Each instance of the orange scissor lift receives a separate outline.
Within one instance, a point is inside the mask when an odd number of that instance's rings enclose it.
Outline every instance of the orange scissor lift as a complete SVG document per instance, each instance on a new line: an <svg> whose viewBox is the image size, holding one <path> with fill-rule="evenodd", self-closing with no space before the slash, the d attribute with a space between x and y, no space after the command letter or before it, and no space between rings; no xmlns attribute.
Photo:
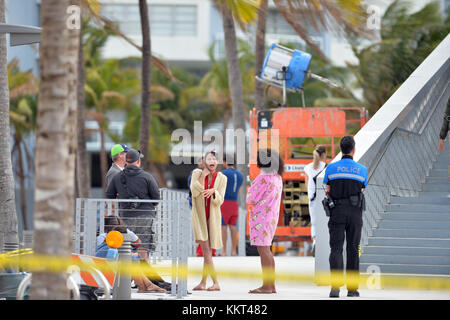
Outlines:
<svg viewBox="0 0 450 320"><path fill-rule="evenodd" d="M278 224L273 242L289 241L294 242L311 241L311 231L309 215L307 191L304 168L307 164L312 162L312 151L316 144L320 144L327 147L327 163L336 156L336 143L338 145L338 139L348 134L348 129L353 126L363 127L369 118L366 108L352 107L326 107L322 108L312 107L305 108L291 107L284 107L266 110L258 110L254 108L250 114L250 126L253 133L250 138L250 156L249 175L251 181L259 175L260 171L256 164L257 150L261 148L276 148L277 140L280 155L284 162L285 168L282 178L284 184ZM249 236L249 211L251 206L247 205L247 226L246 235ZM313 143L295 143L297 139ZM315 139L328 142L324 143L316 143ZM278 139L273 139L276 135Z"/></svg>

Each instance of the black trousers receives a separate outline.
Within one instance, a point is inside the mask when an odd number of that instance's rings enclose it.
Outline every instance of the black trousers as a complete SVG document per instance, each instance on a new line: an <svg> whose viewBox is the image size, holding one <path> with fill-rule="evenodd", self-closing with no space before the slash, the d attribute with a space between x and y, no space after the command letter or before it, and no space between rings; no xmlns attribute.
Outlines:
<svg viewBox="0 0 450 320"><path fill-rule="evenodd" d="M338 288L344 285L344 276L343 271L344 267L343 260L343 250L344 240L346 240L346 254L347 258L346 265L346 274L347 290L358 290L359 274L359 246L361 237L362 225L362 209L348 205L339 205L332 209L331 215L328 224L330 238L329 243L331 248L329 259L331 274L331 284L333 288Z"/></svg>

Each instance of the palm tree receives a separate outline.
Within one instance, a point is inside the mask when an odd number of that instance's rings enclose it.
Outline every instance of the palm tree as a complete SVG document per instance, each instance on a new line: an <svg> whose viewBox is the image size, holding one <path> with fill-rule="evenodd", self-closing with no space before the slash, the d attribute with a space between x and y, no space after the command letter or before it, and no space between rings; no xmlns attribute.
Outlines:
<svg viewBox="0 0 450 320"><path fill-rule="evenodd" d="M105 192L106 184L105 178L107 170L107 154L105 150L105 134L108 130L108 120L106 116L106 112L113 109L123 109L127 107L131 107L131 99L136 96L139 90L138 84L139 82L138 75L135 69L122 70L119 65L119 61L115 59L110 59L101 64L96 67L87 68L85 88L86 96L86 113L96 121L98 125L98 131L100 134L100 163L102 175L102 188Z"/></svg>
<svg viewBox="0 0 450 320"><path fill-rule="evenodd" d="M164 175L164 168L158 168L157 164L164 165L168 163L168 152L170 144L170 127L169 123L174 120L179 123L177 127L182 125L183 121L177 114L169 110L161 110L161 103L175 99L174 93L167 88L159 85L153 85L150 89L152 97L152 102L151 111L152 115L148 127L150 131L149 135L153 137L158 137L158 139L150 139L146 141L147 148L150 152L147 154L149 167L156 176L158 183L161 187L166 187L166 181ZM140 146L140 134L139 125L141 122L142 113L138 105L134 105L129 111L126 123L124 129L124 136L127 141L137 141Z"/></svg>
<svg viewBox="0 0 450 320"><path fill-rule="evenodd" d="M265 39L268 4L268 0L262 0L258 14L258 20L256 32L255 60L255 76L259 76L261 72L263 66L265 50ZM259 109L264 107L264 84L259 81L255 81L255 99L254 103L255 107Z"/></svg>
<svg viewBox="0 0 450 320"><path fill-rule="evenodd" d="M18 244L18 228L15 204L14 182L11 159L10 148L10 118L8 77L7 64L7 47L5 34L0 34L0 131L0 147L3 152L0 153L0 243L0 252L2 252L5 243L12 244ZM0 23L5 23L5 0L0 0Z"/></svg>
<svg viewBox="0 0 450 320"><path fill-rule="evenodd" d="M67 75L68 95L67 94L68 106L67 122L68 126L68 156L66 162L66 167L67 181L65 191L66 200L68 205L69 211L75 212L75 193L76 177L75 173L76 169L77 147L77 120L78 116L77 112L78 106L78 83L79 79L78 74L79 63L78 65L80 43L81 25L81 13L73 13L66 22L68 26L67 70L68 69ZM64 221L66 226L65 232L72 235L73 231L73 220L69 221ZM73 246L72 241L72 236L65 238L67 242L64 246L71 251ZM81 0L69 0L69 5L80 8Z"/></svg>
<svg viewBox="0 0 450 320"><path fill-rule="evenodd" d="M84 127L85 118L84 115L85 105L84 78L85 70L82 36L83 32L80 32L80 38L78 76L78 97L77 120L78 124L77 131L78 150L77 155L77 191L79 197L90 197L90 179L89 172L88 155L86 151L86 131ZM117 35L121 37L140 51L144 48L137 45L117 28L113 22L105 18L100 15L101 3L97 0L82 0L81 2L83 9L83 16L90 19L97 25L108 33ZM154 56L150 56L151 61L158 68L163 71L166 76L172 79L176 79L170 72L163 62ZM82 23L82 31L86 28L91 28L87 26L87 20ZM97 50L97 55L101 52ZM150 87L150 85L143 87Z"/></svg>
<svg viewBox="0 0 450 320"><path fill-rule="evenodd" d="M353 50L360 63L356 64L348 64L349 70L354 74L356 81L352 86L363 90L362 100L350 95L342 96L333 94L325 98L315 100L317 105L332 104L338 104L343 101L357 105L361 105L367 108L371 114L375 113L431 52L448 34L450 30L450 19L443 21L440 13L439 4L434 2L428 4L418 11L412 14L408 13L408 1L394 1L387 9L381 21L380 40L360 48L357 41L353 43Z"/></svg>
<svg viewBox="0 0 450 320"><path fill-rule="evenodd" d="M139 143L140 149L145 156L143 163L144 170L149 169L150 159L148 151L149 151L150 129L150 101L151 97L150 93L151 65L151 50L150 27L148 13L147 0L139 0L139 6L142 34L142 50L141 85L142 94L141 95L141 115L140 122Z"/></svg>
<svg viewBox="0 0 450 320"><path fill-rule="evenodd" d="M115 35L122 38L131 45L137 49L142 52L143 48L135 43L128 37L119 30L116 23L100 15L101 3L97 0L83 0L83 4L88 11L90 16L96 25L97 25L103 29L107 29L111 31ZM169 69L162 60L152 55L151 58L151 62L169 78L177 82L177 78L173 76Z"/></svg>
<svg viewBox="0 0 450 320"><path fill-rule="evenodd" d="M77 144L76 148L77 148L75 168L76 184L76 196L82 198L89 198L91 195L91 189L88 154L86 146L85 121L85 93L84 89L85 77L85 65L83 49L83 41L84 27L87 22L83 19L84 15L81 11L81 23L79 32L78 51L78 68L77 73L78 77L77 86L78 91L77 98L76 120L77 124L76 130ZM80 4L85 4L84 0ZM87 4L93 6L90 2Z"/></svg>
<svg viewBox="0 0 450 320"><path fill-rule="evenodd" d="M228 78L230 93L232 104L232 121L235 132L238 131L245 132L246 128L246 123L247 113L245 109L238 55L235 21L245 30L247 24L255 20L260 0L213 0L222 17L225 41L226 57L228 69ZM246 164L248 157L248 148L246 142L244 144L244 154L240 155L237 150L236 156L237 160L237 168L246 178L248 174L248 168ZM240 205L245 207L245 188L242 188ZM244 157L244 163L241 162Z"/></svg>
<svg viewBox="0 0 450 320"><path fill-rule="evenodd" d="M232 111L232 102L230 94L230 90L228 76L228 65L225 59L217 60L214 54L214 49L217 43L214 43L209 49L208 54L212 65L210 69L196 86L185 89L181 94L181 100L180 107L183 108L194 101L198 103L212 104L223 119L224 125L223 129L224 147L226 144L226 132ZM239 67L241 71L243 99L246 105L253 104L253 97L252 93L254 88L254 56L248 43L243 40L238 40Z"/></svg>
<svg viewBox="0 0 450 320"><path fill-rule="evenodd" d="M11 152L11 156L13 161L15 160L14 171L19 180L20 190L20 205L23 224L25 230L29 230L29 223L27 218L26 195L25 183L26 177L25 172L34 171L32 164L33 160L29 150L23 140L34 131L36 126L37 100L37 94L39 90L37 80L34 76L31 71L25 72L20 72L17 59L13 59L8 65L8 78L10 93L10 121L11 125L14 129L13 136L13 144ZM29 164L27 170L25 170L25 164Z"/></svg>
<svg viewBox="0 0 450 320"><path fill-rule="evenodd" d="M72 188L67 186L73 183L72 175L68 173L69 151L70 142L69 133L73 132L71 128L74 124L69 122L69 101L70 91L75 89L68 84L71 78L68 74L74 61L68 61L68 57L76 56L76 46L69 45L70 36L67 24L67 9L70 4L70 0L42 0L41 5L42 32L40 50L40 88L36 138L35 166L36 170L35 191L34 252L38 255L57 255L65 257L69 257L72 250L70 243L72 236L73 212L66 192ZM69 293L66 285L67 275L59 273L33 272L33 279L30 295L31 299L69 299Z"/></svg>
<svg viewBox="0 0 450 320"><path fill-rule="evenodd" d="M300 0L274 0L277 9L295 31L305 42L311 49L324 59L329 61L322 51L314 42L311 38L311 32L317 32L332 31L337 34L344 36L350 34L362 37L369 38L373 37L372 33L367 30L366 25L366 14L361 0L348 0L344 1L334 0L335 1L325 0L306 1Z"/></svg>

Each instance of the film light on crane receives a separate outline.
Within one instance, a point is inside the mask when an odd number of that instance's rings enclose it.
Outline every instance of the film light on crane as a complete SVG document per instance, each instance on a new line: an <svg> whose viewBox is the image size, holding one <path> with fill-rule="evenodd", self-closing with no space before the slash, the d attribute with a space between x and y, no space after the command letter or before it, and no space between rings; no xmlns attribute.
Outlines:
<svg viewBox="0 0 450 320"><path fill-rule="evenodd" d="M260 76L256 76L256 79L270 85L282 88L283 90L283 105L286 105L286 91L302 93L303 106L305 106L303 94L303 83L306 77L310 77L323 82L334 87L339 87L338 85L330 80L312 73L308 71L312 57L311 54L297 50L290 49L277 44L272 44L267 53Z"/></svg>

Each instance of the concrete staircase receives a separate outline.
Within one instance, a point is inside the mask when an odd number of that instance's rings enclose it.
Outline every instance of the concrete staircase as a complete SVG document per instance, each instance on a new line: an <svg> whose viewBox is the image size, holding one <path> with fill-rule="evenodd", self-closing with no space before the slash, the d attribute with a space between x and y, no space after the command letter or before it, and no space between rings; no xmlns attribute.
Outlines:
<svg viewBox="0 0 450 320"><path fill-rule="evenodd" d="M360 271L365 273L370 265L377 265L383 273L421 274L438 275L450 275L450 180L448 176L449 153L448 146L448 141L445 141L446 150L441 152L424 184L418 197L391 197L391 202L387 206L378 224L377 228L373 230L373 235L369 238L367 246L363 247L363 253L360 259Z"/></svg>

